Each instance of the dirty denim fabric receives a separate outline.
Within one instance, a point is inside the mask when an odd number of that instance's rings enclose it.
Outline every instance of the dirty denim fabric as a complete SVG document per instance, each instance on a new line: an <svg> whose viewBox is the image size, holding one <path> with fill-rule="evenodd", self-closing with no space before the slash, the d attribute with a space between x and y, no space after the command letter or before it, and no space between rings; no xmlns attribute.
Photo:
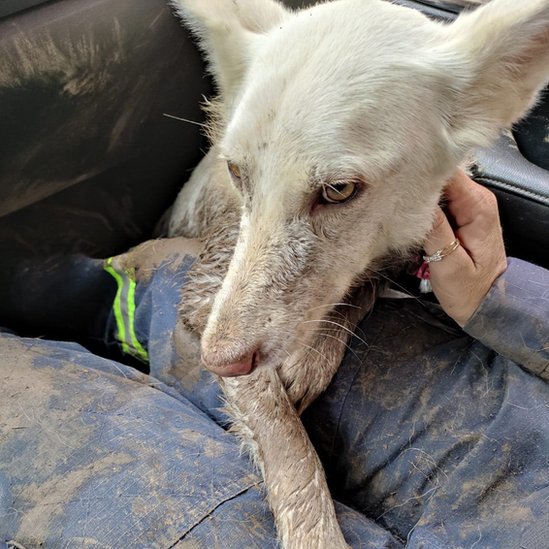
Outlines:
<svg viewBox="0 0 549 549"><path fill-rule="evenodd" d="M464 329L467 333L502 355L511 359L545 379L549 379L549 272L519 259L510 258L506 272L496 280L488 295Z"/></svg>
<svg viewBox="0 0 549 549"><path fill-rule="evenodd" d="M95 356L78 344L20 338L9 332L0 332L0 547L49 548L96 547L118 549L160 548L227 549L257 548L266 549L278 547L271 513L265 503L262 480L241 451L238 443L225 428L217 387L210 376L194 376L194 393L179 383L179 391L160 380L127 366ZM185 262L179 271L163 264L150 282L137 289L136 324L138 337L148 346L152 372L166 372L167 381L173 381L163 361L174 361L174 371L181 367L172 348L178 292L191 262ZM374 549L399 547L391 534L350 507L338 503L337 510L348 540L353 546ZM204 410L192 403L200 402Z"/></svg>
<svg viewBox="0 0 549 549"><path fill-rule="evenodd" d="M374 520L389 531L407 548L460 549L545 549L549 548L549 384L474 340L451 323L437 308L411 300L384 300L361 326L360 336L367 344L356 340L326 393L307 411L304 420L323 462L335 497ZM545 533L541 546L531 541L534 531Z"/></svg>
<svg viewBox="0 0 549 549"><path fill-rule="evenodd" d="M0 379L2 395L0 403L0 541L14 540L26 548L121 547L171 547L224 502L260 485L260 480L239 456L239 449L230 436L203 413L160 382L123 365L102 359L73 344L23 339L0 334Z"/></svg>
<svg viewBox="0 0 549 549"><path fill-rule="evenodd" d="M0 542L13 540L27 548L46 547L170 548L177 547L237 549L277 547L272 517L263 499L262 482L227 431L218 390L210 375L195 364L182 364L175 349L178 343L177 301L190 262L175 270L167 263L137 288L136 333L149 352L151 376L96 356L75 344L23 339L0 333ZM353 548L468 549L549 549L549 385L458 329L436 306L414 300L381 300L362 323L331 386L305 415L304 421L324 463L346 539ZM501 331L530 329L527 321L521 327L513 316L513 323Z"/></svg>
<svg viewBox="0 0 549 549"><path fill-rule="evenodd" d="M264 502L261 479L253 470L233 437L201 411L164 384L131 368L94 356L76 344L24 339L0 333L2 399L0 403L0 547L9 547L12 540L26 549L95 547L118 549L184 548L207 549L276 548L276 539L272 517ZM348 526L349 538L356 547L395 547L388 533L355 511L340 504L339 514Z"/></svg>

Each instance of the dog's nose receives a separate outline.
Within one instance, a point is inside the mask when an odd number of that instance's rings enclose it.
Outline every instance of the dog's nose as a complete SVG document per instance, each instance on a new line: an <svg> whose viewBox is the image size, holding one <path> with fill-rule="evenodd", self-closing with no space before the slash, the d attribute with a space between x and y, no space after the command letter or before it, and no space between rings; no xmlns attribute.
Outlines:
<svg viewBox="0 0 549 549"><path fill-rule="evenodd" d="M202 353L202 361L205 367L212 372L220 376L227 377L231 377L249 374L255 368L257 361L258 351L254 350L253 352L244 354L235 359L224 361L220 358L218 354L205 352Z"/></svg>

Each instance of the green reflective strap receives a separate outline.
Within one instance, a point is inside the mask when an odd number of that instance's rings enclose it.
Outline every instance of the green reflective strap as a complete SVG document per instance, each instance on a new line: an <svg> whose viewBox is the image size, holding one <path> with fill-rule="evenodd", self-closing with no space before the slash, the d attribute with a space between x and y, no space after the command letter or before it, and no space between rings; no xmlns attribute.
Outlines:
<svg viewBox="0 0 549 549"><path fill-rule="evenodd" d="M135 293L136 283L133 276L128 276L127 272L120 272L115 269L112 264L113 258L108 258L104 264L104 270L114 278L117 284L117 290L113 306L113 311L115 318L117 330L117 338L121 344L123 352L136 357L144 361L148 361L148 354L137 338L135 330Z"/></svg>
<svg viewBox="0 0 549 549"><path fill-rule="evenodd" d="M112 257L107 259L104 265L104 270L110 274L115 280L117 284L117 291L113 305L113 311L115 318L117 329L117 338L121 343L123 352L128 354L130 352L128 344L126 342L126 330L121 308L121 296L124 284L122 277L119 274L112 266Z"/></svg>
<svg viewBox="0 0 549 549"><path fill-rule="evenodd" d="M131 342L134 352L133 354L144 361L148 361L149 359L147 351L146 351L138 340L135 331L135 293L136 283L133 278L128 278L129 282L129 285L127 297L127 308L129 329Z"/></svg>

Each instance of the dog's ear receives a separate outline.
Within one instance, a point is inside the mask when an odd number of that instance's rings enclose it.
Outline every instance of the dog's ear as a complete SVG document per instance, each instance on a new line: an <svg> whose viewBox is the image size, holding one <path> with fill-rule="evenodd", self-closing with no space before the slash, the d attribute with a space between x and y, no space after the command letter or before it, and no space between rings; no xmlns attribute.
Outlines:
<svg viewBox="0 0 549 549"><path fill-rule="evenodd" d="M538 93L549 80L549 0L494 0L473 12L461 16L443 30L443 46L437 48L452 84L454 95L454 112L449 121L450 132L459 150L465 151L472 147L486 144L495 137L502 128L508 127L525 115L535 103Z"/></svg>
<svg viewBox="0 0 549 549"><path fill-rule="evenodd" d="M207 58L210 71L213 75L224 103L231 103L237 93L246 70L251 54L261 35L282 22L291 13L275 0L172 0L172 4L177 12L190 27L193 33L198 37L200 45Z"/></svg>

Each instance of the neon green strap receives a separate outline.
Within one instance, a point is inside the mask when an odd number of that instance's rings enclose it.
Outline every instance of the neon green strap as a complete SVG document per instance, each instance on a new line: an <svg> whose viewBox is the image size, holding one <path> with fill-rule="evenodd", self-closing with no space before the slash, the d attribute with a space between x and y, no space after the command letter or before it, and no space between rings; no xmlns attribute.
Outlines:
<svg viewBox="0 0 549 549"><path fill-rule="evenodd" d="M145 361L149 360L148 354L137 338L135 330L135 293L136 283L131 272L119 272L112 266L113 258L111 257L104 262L104 270L114 278L117 284L117 291L113 305L113 311L115 318L117 329L117 339L121 344L123 352L136 357L141 360Z"/></svg>

